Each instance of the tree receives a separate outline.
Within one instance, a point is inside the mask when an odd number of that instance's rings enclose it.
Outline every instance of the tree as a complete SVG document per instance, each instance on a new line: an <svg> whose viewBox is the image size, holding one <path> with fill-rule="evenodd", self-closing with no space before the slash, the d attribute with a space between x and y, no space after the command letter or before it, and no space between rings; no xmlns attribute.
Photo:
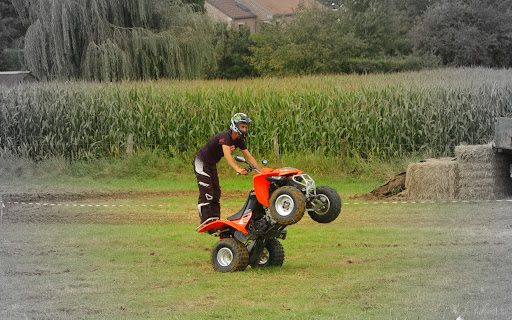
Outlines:
<svg viewBox="0 0 512 320"><path fill-rule="evenodd" d="M441 0L394 0L394 4L399 11L405 13L406 16L413 22L418 18L422 16L427 10L427 9L435 3Z"/></svg>
<svg viewBox="0 0 512 320"><path fill-rule="evenodd" d="M84 79L108 81L123 79L196 78L203 74L205 67L213 63L213 47L211 43L211 30L209 21L204 14L194 12L193 5L184 4L178 0L12 0L21 18L31 23L25 37L25 59L28 67L41 79Z"/></svg>
<svg viewBox="0 0 512 320"><path fill-rule="evenodd" d="M250 59L251 63L257 71L263 75L307 74L340 72L343 63L349 58L359 56L366 47L365 43L353 35L349 26L341 20L338 12L315 6L311 8L303 8L295 14L292 20L283 22L276 19L264 26L262 32L252 35L252 40L254 44L251 48L253 55Z"/></svg>
<svg viewBox="0 0 512 320"><path fill-rule="evenodd" d="M409 30L408 24L403 24L406 20L405 14L396 8L395 0L346 0L343 5L345 13L343 14L343 18L349 25L353 26L355 36L363 41L367 44L367 48L364 53L365 57L397 56L404 55L412 54L412 45L406 36Z"/></svg>
<svg viewBox="0 0 512 320"><path fill-rule="evenodd" d="M184 5L185 4L189 4L193 5L193 10L197 12L204 12L205 10L204 6L205 2L205 0L183 0Z"/></svg>
<svg viewBox="0 0 512 320"><path fill-rule="evenodd" d="M246 27L236 30L232 28L228 28L225 23L217 23L215 30L215 36L214 36L216 52L217 68L208 73L208 77L213 78L235 79L245 77L250 77L257 76L257 73L251 65L249 61L251 54L250 47L253 43L250 39L250 29Z"/></svg>
<svg viewBox="0 0 512 320"><path fill-rule="evenodd" d="M416 47L421 52L426 53L431 52L440 57L445 65L464 66L478 65L492 67L512 67L512 10L512 0L489 0L483 1L469 0L448 1L444 0L427 10L417 27L413 30L412 37Z"/></svg>
<svg viewBox="0 0 512 320"><path fill-rule="evenodd" d="M22 38L27 28L23 25L22 21L18 16L10 0L0 0L0 70L19 70L21 67L21 62L19 58L21 54L18 44L20 38Z"/></svg>

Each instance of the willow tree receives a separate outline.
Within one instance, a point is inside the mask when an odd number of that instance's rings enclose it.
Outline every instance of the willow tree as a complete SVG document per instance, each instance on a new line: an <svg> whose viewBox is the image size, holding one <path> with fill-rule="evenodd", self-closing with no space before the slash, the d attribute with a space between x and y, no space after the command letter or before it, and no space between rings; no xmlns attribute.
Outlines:
<svg viewBox="0 0 512 320"><path fill-rule="evenodd" d="M178 0L11 0L22 19L30 24L25 37L25 61L29 69L38 77L44 79L83 79L103 81L168 78L198 78L205 68L215 63L211 38L211 28L206 16L191 5Z"/></svg>

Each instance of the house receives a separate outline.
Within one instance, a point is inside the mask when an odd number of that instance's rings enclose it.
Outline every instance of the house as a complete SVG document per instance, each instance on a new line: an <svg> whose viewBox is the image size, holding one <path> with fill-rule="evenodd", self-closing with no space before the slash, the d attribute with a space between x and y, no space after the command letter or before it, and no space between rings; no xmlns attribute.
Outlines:
<svg viewBox="0 0 512 320"><path fill-rule="evenodd" d="M208 14L215 19L227 22L233 28L240 28L245 25L249 27L252 33L258 32L258 23L264 23L275 17L291 18L301 3L307 6L317 3L318 4L317 0L231 0L205 0L205 7Z"/></svg>
<svg viewBox="0 0 512 320"><path fill-rule="evenodd" d="M30 71L3 71L5 72L0 72L0 87L10 87L18 85L22 83L38 82L37 81L39 80L33 75L32 75Z"/></svg>
<svg viewBox="0 0 512 320"><path fill-rule="evenodd" d="M271 19L275 16L288 17L292 17L294 13L302 2L305 6L310 6L318 1L314 0L281 0L277 1L273 0L237 0L245 5L258 15L258 20L263 21L267 21Z"/></svg>
<svg viewBox="0 0 512 320"><path fill-rule="evenodd" d="M253 13L250 9L238 1L236 0L205 0L205 7L207 14L215 20L226 22L232 28L239 29L245 26L249 27L252 34L257 31L257 15Z"/></svg>

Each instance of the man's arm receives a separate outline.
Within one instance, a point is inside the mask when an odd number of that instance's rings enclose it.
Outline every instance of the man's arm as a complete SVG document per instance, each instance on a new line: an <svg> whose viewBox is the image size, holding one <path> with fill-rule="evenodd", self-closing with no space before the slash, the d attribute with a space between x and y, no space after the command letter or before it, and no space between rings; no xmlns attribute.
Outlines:
<svg viewBox="0 0 512 320"><path fill-rule="evenodd" d="M244 149L246 150L241 150L242 153L248 162L252 165L257 169L261 171L261 169L257 161L248 150L249 149Z"/></svg>
<svg viewBox="0 0 512 320"><path fill-rule="evenodd" d="M246 175L247 173L248 172L244 169L240 168L236 162L233 157L229 146L227 145L222 145L224 156L229 165L236 171L240 174L242 175Z"/></svg>

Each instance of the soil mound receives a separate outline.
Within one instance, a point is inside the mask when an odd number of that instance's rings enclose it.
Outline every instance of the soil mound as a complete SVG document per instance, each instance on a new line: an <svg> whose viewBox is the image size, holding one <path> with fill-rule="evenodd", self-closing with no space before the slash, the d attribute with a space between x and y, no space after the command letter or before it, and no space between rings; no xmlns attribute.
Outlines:
<svg viewBox="0 0 512 320"><path fill-rule="evenodd" d="M397 197L401 197L401 193L405 188L406 172L403 172L390 179L383 185L376 188L369 193L356 195L349 198L354 198L368 200L379 200L392 198Z"/></svg>

